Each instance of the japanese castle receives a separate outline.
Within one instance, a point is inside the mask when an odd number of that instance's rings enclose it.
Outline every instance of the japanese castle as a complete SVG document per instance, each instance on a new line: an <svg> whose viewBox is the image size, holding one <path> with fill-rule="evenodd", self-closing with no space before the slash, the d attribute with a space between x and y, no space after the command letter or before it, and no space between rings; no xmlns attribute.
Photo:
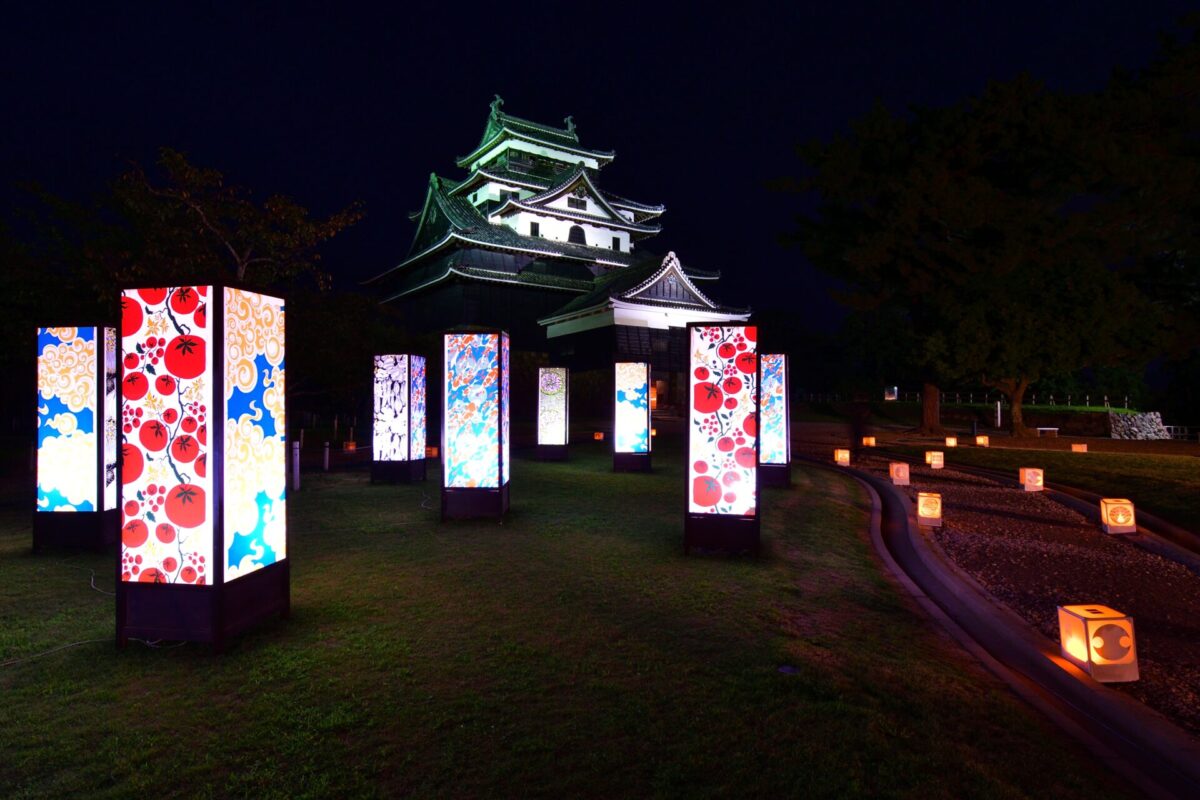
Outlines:
<svg viewBox="0 0 1200 800"><path fill-rule="evenodd" d="M467 176L459 180L431 173L422 209L410 215L417 228L410 250L404 261L365 282L381 299L401 312L412 333L428 333L463 324L508 329L515 349L549 353L554 360L578 368L598 367L618 358L651 361L656 370L686 370L686 338L683 326L692 321L720 323L747 320L750 310L719 305L709 294L720 273L685 267L674 253L654 254L642 245L660 232L664 205L634 201L599 188L599 174L616 153L583 147L571 116L558 128L503 113L503 99L495 97L479 144L455 163Z"/></svg>

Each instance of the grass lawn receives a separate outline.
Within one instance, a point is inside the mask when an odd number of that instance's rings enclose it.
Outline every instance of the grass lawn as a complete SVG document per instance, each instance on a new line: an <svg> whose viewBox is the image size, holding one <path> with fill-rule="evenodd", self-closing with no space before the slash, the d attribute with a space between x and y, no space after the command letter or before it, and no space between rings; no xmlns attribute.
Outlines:
<svg viewBox="0 0 1200 800"><path fill-rule="evenodd" d="M282 797L427 796L705 797L709 796L1112 797L1111 776L935 632L880 573L865 537L867 500L846 476L798 465L792 490L772 490L763 501L766 554L761 560L682 557L679 452L657 440L653 475L613 475L607 450L588 441L564 465L515 461L512 516L505 522L438 523L436 486L372 487L364 474L305 475L305 489L289 498L294 616L244 636L218 658L199 645L117 652L112 645L113 599L88 587L91 568L101 589L112 590L110 559L94 555L31 556L27 513L9 496L0 518L0 663L76 640L106 639L0 669L0 795L6 798L157 795Z"/></svg>
<svg viewBox="0 0 1200 800"><path fill-rule="evenodd" d="M1192 531L1200 531L1200 458L1192 456L1092 452L1076 453L1035 449L1025 450L1006 446L988 448L962 447L945 451L947 466L955 463L1010 471L1015 478L1020 467L1040 467L1046 470L1046 480L1051 483L1057 482L1111 497L1124 497L1132 500L1136 505ZM919 457L926 448L898 447L894 450Z"/></svg>

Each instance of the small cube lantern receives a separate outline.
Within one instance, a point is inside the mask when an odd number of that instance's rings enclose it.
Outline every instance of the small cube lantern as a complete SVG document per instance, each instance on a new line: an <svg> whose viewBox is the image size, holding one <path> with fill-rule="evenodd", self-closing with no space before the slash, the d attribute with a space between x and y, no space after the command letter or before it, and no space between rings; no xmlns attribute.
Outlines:
<svg viewBox="0 0 1200 800"><path fill-rule="evenodd" d="M1027 467L1019 469L1019 478L1025 492L1039 492L1044 490L1044 471L1040 468L1030 468Z"/></svg>
<svg viewBox="0 0 1200 800"><path fill-rule="evenodd" d="M876 437L872 436L863 436L862 439L862 446L867 447L876 447Z"/></svg>
<svg viewBox="0 0 1200 800"><path fill-rule="evenodd" d="M1095 680L1101 682L1122 682L1135 681L1139 678L1133 618L1106 606L1098 605L1069 605L1057 607L1062 655L1088 673Z"/></svg>
<svg viewBox="0 0 1200 800"><path fill-rule="evenodd" d="M918 524L925 527L940 527L942 523L942 501L940 493L918 492L917 510Z"/></svg>
<svg viewBox="0 0 1200 800"><path fill-rule="evenodd" d="M850 466L850 450L848 449L838 448L834 450L834 461L840 466Z"/></svg>
<svg viewBox="0 0 1200 800"><path fill-rule="evenodd" d="M989 436L985 435L977 435L975 438L975 442L976 446L986 448L990 446L990 441Z"/></svg>
<svg viewBox="0 0 1200 800"><path fill-rule="evenodd" d="M600 431L595 431L593 434L594 441L604 441L604 432Z"/></svg>
<svg viewBox="0 0 1200 800"><path fill-rule="evenodd" d="M1125 499L1103 498L1100 502L1101 525L1105 533L1111 534L1136 533L1135 507L1131 500Z"/></svg>
<svg viewBox="0 0 1200 800"><path fill-rule="evenodd" d="M894 485L901 486L906 486L910 484L909 475L909 464L902 462L890 462L889 467L889 475Z"/></svg>
<svg viewBox="0 0 1200 800"><path fill-rule="evenodd" d="M926 454L926 462L930 467L932 469L942 469L944 466L944 454L940 451L928 451Z"/></svg>
<svg viewBox="0 0 1200 800"><path fill-rule="evenodd" d="M1084 453L1088 452L1088 445L1085 443L1072 443L1071 446L1071 452L1078 453Z"/></svg>
<svg viewBox="0 0 1200 800"><path fill-rule="evenodd" d="M957 437L951 436L945 438L945 446L948 448L952 448L957 447Z"/></svg>

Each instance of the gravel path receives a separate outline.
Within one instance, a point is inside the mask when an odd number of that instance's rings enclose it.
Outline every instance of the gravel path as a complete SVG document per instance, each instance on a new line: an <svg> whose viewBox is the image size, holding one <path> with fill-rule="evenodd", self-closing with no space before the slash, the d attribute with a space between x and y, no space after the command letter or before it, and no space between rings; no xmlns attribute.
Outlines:
<svg viewBox="0 0 1200 800"><path fill-rule="evenodd" d="M934 540L951 559L992 594L1054 642L1058 642L1057 606L1069 604L1105 604L1134 617L1139 655L1140 681L1109 685L1126 692L1169 717L1194 734L1200 734L1200 576L1177 563L1142 550L1117 537L1104 534L1094 523L1042 493L1026 493L1014 483L1008 485L952 469L933 470L923 465L911 465L911 487L901 487L915 504L918 490L942 493L944 525L933 533ZM886 478L888 458L863 451L858 454L854 466ZM832 460L832 450L822 446L800 447L815 456Z"/></svg>

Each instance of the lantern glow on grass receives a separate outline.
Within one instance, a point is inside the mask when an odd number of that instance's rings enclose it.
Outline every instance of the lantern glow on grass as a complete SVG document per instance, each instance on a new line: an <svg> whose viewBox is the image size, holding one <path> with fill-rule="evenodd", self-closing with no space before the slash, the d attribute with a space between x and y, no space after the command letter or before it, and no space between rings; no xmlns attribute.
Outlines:
<svg viewBox="0 0 1200 800"><path fill-rule="evenodd" d="M537 449L538 457L543 460L563 460L567 459L569 436L569 372L567 368L559 367L541 367L538 372L538 404Z"/></svg>
<svg viewBox="0 0 1200 800"><path fill-rule="evenodd" d="M510 347L508 333L501 331L483 332L452 332L444 335L443 448L443 486L441 495L443 519L503 515L509 508L510 415L509 394Z"/></svg>
<svg viewBox="0 0 1200 800"><path fill-rule="evenodd" d="M940 451L926 451L926 463L932 469L942 469L944 466L944 454Z"/></svg>
<svg viewBox="0 0 1200 800"><path fill-rule="evenodd" d="M1106 498L1100 500L1101 525L1105 533L1113 534L1136 533L1137 529L1134 504L1128 499Z"/></svg>
<svg viewBox="0 0 1200 800"><path fill-rule="evenodd" d="M426 480L426 361L424 356L401 354L397 355L378 355L374 357L374 404L371 482L409 482Z"/></svg>
<svg viewBox="0 0 1200 800"><path fill-rule="evenodd" d="M32 525L34 552L50 545L102 549L116 541L120 518L117 509L117 378L115 329L100 327L52 327L37 329L37 443L36 496Z"/></svg>
<svg viewBox="0 0 1200 800"><path fill-rule="evenodd" d="M757 351L757 328L753 326L717 326L693 324L688 326L691 377L689 395L692 399L688 421L688 463L684 528L684 553L697 549L759 553L758 491L760 378Z"/></svg>
<svg viewBox="0 0 1200 800"><path fill-rule="evenodd" d="M651 467L651 412L649 400L650 376L650 364L646 362L616 362L614 369L614 414L613 471L649 471Z"/></svg>
<svg viewBox="0 0 1200 800"><path fill-rule="evenodd" d="M1072 443L1071 446L1071 452L1080 453L1084 453L1088 452L1088 445L1085 443Z"/></svg>
<svg viewBox="0 0 1200 800"><path fill-rule="evenodd" d="M760 450L759 473L760 484L767 486L789 486L791 482L789 363L787 354L760 354L761 383L760 388L761 402L759 420Z"/></svg>
<svg viewBox="0 0 1200 800"><path fill-rule="evenodd" d="M1133 618L1104 605L1069 605L1058 607L1061 650L1063 657L1074 663L1099 682L1125 682L1137 680L1139 676Z"/></svg>
<svg viewBox="0 0 1200 800"><path fill-rule="evenodd" d="M862 447L876 447L876 437L872 436L863 436L862 439Z"/></svg>
<svg viewBox="0 0 1200 800"><path fill-rule="evenodd" d="M850 449L838 448L834 450L834 462L840 466L850 466Z"/></svg>
<svg viewBox="0 0 1200 800"><path fill-rule="evenodd" d="M128 290L122 296L123 377L121 384L123 517L121 555L117 593L117 639L122 646L132 637L212 642L219 651L224 639L290 607L286 509L285 307L281 299L216 285Z"/></svg>
<svg viewBox="0 0 1200 800"><path fill-rule="evenodd" d="M940 527L942 523L942 499L940 493L918 492L917 517L919 526L928 527Z"/></svg>
<svg viewBox="0 0 1200 800"><path fill-rule="evenodd" d="M1040 468L1033 468L1023 467L1019 469L1019 479L1025 492L1039 492L1044 490L1044 471Z"/></svg>
<svg viewBox="0 0 1200 800"><path fill-rule="evenodd" d="M889 467L889 476L893 484L899 486L906 486L910 484L910 474L909 465L904 462L890 462Z"/></svg>
<svg viewBox="0 0 1200 800"><path fill-rule="evenodd" d="M990 441L989 436L985 435L977 435L975 438L975 442L976 446L986 448L990 446Z"/></svg>

